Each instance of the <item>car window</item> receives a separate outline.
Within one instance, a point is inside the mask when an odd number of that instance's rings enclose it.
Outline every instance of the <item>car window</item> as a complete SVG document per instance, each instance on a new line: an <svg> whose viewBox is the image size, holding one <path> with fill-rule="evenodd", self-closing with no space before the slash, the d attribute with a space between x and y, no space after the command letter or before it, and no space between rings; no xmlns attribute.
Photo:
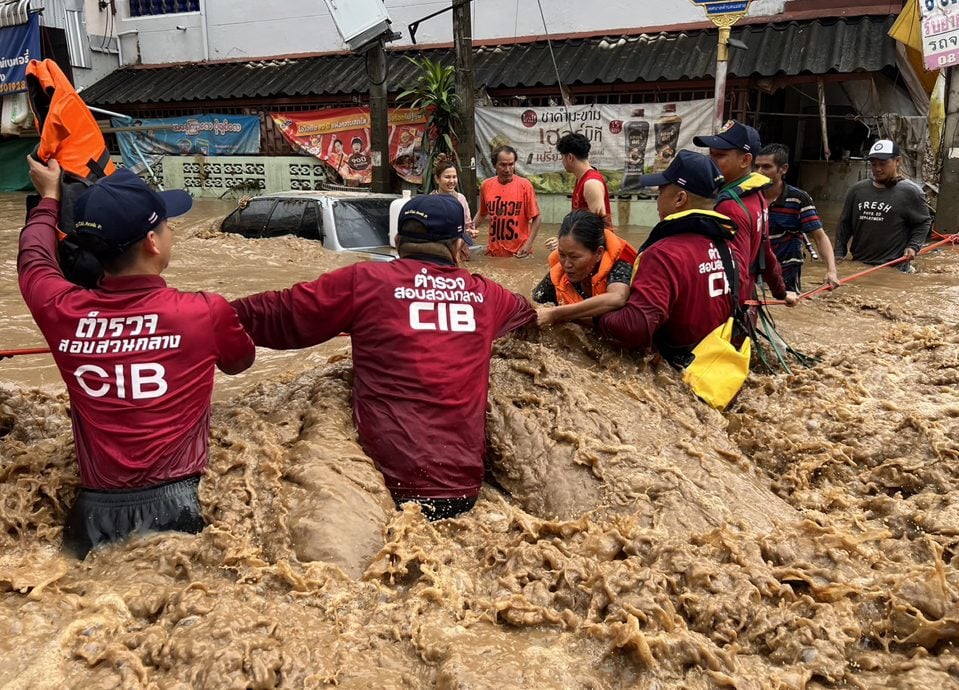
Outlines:
<svg viewBox="0 0 959 690"><path fill-rule="evenodd" d="M389 245L389 209L392 199L384 198L382 199L350 199L338 200L332 208L339 242L344 248L362 248Z"/></svg>
<svg viewBox="0 0 959 690"><path fill-rule="evenodd" d="M317 202L311 201L306 203L298 234L299 236L308 239L323 240L322 219L322 215L319 211Z"/></svg>
<svg viewBox="0 0 959 690"><path fill-rule="evenodd" d="M300 222L307 203L302 200L279 200L273 210L267 223L263 237L272 237L293 234L297 233L300 227Z"/></svg>
<svg viewBox="0 0 959 690"><path fill-rule="evenodd" d="M253 198L245 208L239 208L225 218L220 228L226 232L234 232L249 237L260 237L264 228L271 209L275 203L275 199Z"/></svg>

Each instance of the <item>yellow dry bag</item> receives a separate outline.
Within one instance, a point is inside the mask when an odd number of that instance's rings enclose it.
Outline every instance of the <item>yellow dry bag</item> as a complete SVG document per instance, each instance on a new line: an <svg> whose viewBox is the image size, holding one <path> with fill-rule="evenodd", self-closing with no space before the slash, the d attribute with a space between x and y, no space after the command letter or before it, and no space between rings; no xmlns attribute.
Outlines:
<svg viewBox="0 0 959 690"><path fill-rule="evenodd" d="M703 401L718 410L724 410L740 390L748 375L751 355L751 341L749 337L745 338L741 346L737 349L732 342L735 325L734 317L730 317L723 323L712 331L692 350L693 362L684 370L683 379Z"/></svg>

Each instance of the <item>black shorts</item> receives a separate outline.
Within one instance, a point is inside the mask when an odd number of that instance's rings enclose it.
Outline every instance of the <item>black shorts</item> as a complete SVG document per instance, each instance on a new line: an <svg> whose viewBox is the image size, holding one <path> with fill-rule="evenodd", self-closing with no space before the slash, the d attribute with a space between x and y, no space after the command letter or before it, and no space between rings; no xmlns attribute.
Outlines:
<svg viewBox="0 0 959 690"><path fill-rule="evenodd" d="M199 477L195 476L144 489L118 491L81 489L66 522L63 534L64 548L82 560L91 549L135 535L156 531L177 531L197 534L205 527L200 508L198 494Z"/></svg>
<svg viewBox="0 0 959 690"><path fill-rule="evenodd" d="M394 498L396 507L401 510L404 503L416 503L420 505L423 514L430 522L442 519L455 517L470 510L476 502L477 497L443 498L434 498L417 497L413 498Z"/></svg>

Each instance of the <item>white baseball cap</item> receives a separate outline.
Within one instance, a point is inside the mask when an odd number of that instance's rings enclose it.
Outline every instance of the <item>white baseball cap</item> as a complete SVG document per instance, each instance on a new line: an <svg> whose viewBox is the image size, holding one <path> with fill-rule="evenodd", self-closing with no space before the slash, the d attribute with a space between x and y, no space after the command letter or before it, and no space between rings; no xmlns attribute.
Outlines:
<svg viewBox="0 0 959 690"><path fill-rule="evenodd" d="M888 139L880 139L873 144L866 158L871 159L887 160L896 157L900 155L900 150L896 143Z"/></svg>

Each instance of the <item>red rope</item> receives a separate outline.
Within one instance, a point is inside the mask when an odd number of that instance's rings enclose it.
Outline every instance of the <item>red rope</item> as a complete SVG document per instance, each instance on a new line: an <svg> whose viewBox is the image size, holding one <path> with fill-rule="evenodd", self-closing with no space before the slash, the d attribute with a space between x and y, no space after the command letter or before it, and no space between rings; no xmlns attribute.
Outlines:
<svg viewBox="0 0 959 690"><path fill-rule="evenodd" d="M911 257L903 256L880 265L877 265L838 280L840 286L851 282L881 269L893 266L909 261ZM959 245L959 233L948 235L943 235L934 231L934 236L942 238L939 241L921 248L915 255L918 256L927 253L947 244ZM830 291L836 288L828 284L824 284L799 295L798 299L809 299L821 293ZM768 300L764 301L748 300L745 304L753 306L783 305L787 303L783 300Z"/></svg>
<svg viewBox="0 0 959 690"><path fill-rule="evenodd" d="M7 357L11 357L20 355L41 354L46 354L50 353L50 349L40 348L30 348L26 349L6 350L0 350L0 358Z"/></svg>

